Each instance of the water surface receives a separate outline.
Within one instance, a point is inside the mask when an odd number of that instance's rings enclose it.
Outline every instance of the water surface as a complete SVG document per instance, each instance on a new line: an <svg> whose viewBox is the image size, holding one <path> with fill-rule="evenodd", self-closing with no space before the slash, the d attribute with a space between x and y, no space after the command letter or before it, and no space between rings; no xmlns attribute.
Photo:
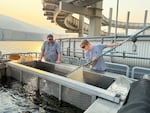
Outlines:
<svg viewBox="0 0 150 113"><path fill-rule="evenodd" d="M32 88L26 84L22 84L15 80L11 78L3 78L0 82L0 113L83 113L83 110L80 109L74 106L67 103L58 101L58 99L53 96L48 95L43 93L44 94L40 94L36 91L32 90Z"/></svg>

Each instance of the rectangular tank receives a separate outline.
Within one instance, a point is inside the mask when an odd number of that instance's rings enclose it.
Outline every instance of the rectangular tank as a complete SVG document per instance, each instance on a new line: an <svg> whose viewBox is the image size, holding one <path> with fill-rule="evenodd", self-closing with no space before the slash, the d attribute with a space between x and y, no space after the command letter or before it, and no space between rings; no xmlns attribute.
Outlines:
<svg viewBox="0 0 150 113"><path fill-rule="evenodd" d="M85 68L84 67L83 74L80 74L83 72L76 74L70 74L71 72L71 70L69 69L71 65L67 68L63 67L65 66L62 67L59 65L56 66L56 64L41 62L33 61L35 62L25 62L21 64L32 67L38 69L52 73L62 76L68 77L74 80L78 80L78 81L92 85L98 87L105 89L106 89L114 82L114 78L109 77L101 75L99 74L101 73L92 72L92 71ZM82 78L84 79L81 79Z"/></svg>
<svg viewBox="0 0 150 113"><path fill-rule="evenodd" d="M102 98L108 100L112 102L119 103L121 99L119 98L121 97L116 97L116 93L111 92L106 90L115 82L115 79L104 75L99 73L93 72L88 69L68 64L56 64L44 62L31 61L33 62L16 63L18 62L8 62L7 65L7 76L11 76L16 79L19 80L24 83L30 84L30 86L41 93L43 92L49 94L47 95L52 95L56 97L60 100L62 100L76 106L77 107L82 109L85 110L98 98Z"/></svg>
<svg viewBox="0 0 150 113"><path fill-rule="evenodd" d="M76 67L73 68L73 67L69 67L68 69L66 66L66 69L63 65L59 65L51 63L40 62L36 61L31 61L33 62L25 62L21 63L21 64L32 67L38 69L48 72L56 74L61 76L65 76L70 72L72 71L72 68L74 69Z"/></svg>

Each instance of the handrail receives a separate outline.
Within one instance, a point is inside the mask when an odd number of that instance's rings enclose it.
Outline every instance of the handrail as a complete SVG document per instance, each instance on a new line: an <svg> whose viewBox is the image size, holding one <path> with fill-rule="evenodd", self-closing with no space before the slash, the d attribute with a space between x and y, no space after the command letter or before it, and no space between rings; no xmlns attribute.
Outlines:
<svg viewBox="0 0 150 113"><path fill-rule="evenodd" d="M1 61L0 62L5 62L9 60L11 59L9 57L12 55L27 56L31 56L36 59L38 58L38 54L40 53L34 52L28 52L26 53L16 53L2 54L1 57Z"/></svg>
<svg viewBox="0 0 150 113"><path fill-rule="evenodd" d="M135 78L134 73L135 75L135 70L138 69L148 71L150 71L150 68L147 68L135 66L135 67L132 68L131 77L132 78L134 79Z"/></svg>
<svg viewBox="0 0 150 113"><path fill-rule="evenodd" d="M126 76L129 77L129 71L130 69L128 65L121 64L108 62L105 62L106 64L111 65L123 67L127 68L126 69Z"/></svg>

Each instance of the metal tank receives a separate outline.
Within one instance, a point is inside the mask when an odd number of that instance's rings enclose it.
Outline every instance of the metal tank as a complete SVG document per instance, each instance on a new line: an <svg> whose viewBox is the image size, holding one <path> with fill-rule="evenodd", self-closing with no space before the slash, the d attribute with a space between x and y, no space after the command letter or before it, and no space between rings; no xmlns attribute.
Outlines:
<svg viewBox="0 0 150 113"><path fill-rule="evenodd" d="M100 73L92 72L90 69L76 66L68 64L56 64L44 62L40 62L34 61L21 63L10 61L11 62L7 62L7 76L10 76L20 81L21 82L28 84L33 88L41 93L43 92L56 97L61 101L64 101L84 110L88 109L97 99L101 99L112 105L116 105L118 107L111 108L116 111L121 107L125 100L127 96L128 92L130 88L130 81L127 77L120 75L111 76L113 75L107 75ZM111 106L105 106L108 110Z"/></svg>

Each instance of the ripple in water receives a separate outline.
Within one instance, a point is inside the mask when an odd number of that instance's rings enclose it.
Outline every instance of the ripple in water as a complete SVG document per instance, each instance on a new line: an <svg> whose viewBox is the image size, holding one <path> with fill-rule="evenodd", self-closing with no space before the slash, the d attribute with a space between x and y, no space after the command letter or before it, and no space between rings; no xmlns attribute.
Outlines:
<svg viewBox="0 0 150 113"><path fill-rule="evenodd" d="M23 85L11 78L8 78L10 79L4 82L0 82L0 113L83 113L83 110L80 109L67 103L63 102L60 103L57 98L53 97L55 96L50 96L46 94L38 94L37 92L30 89L31 90L27 89L30 87L27 85Z"/></svg>

